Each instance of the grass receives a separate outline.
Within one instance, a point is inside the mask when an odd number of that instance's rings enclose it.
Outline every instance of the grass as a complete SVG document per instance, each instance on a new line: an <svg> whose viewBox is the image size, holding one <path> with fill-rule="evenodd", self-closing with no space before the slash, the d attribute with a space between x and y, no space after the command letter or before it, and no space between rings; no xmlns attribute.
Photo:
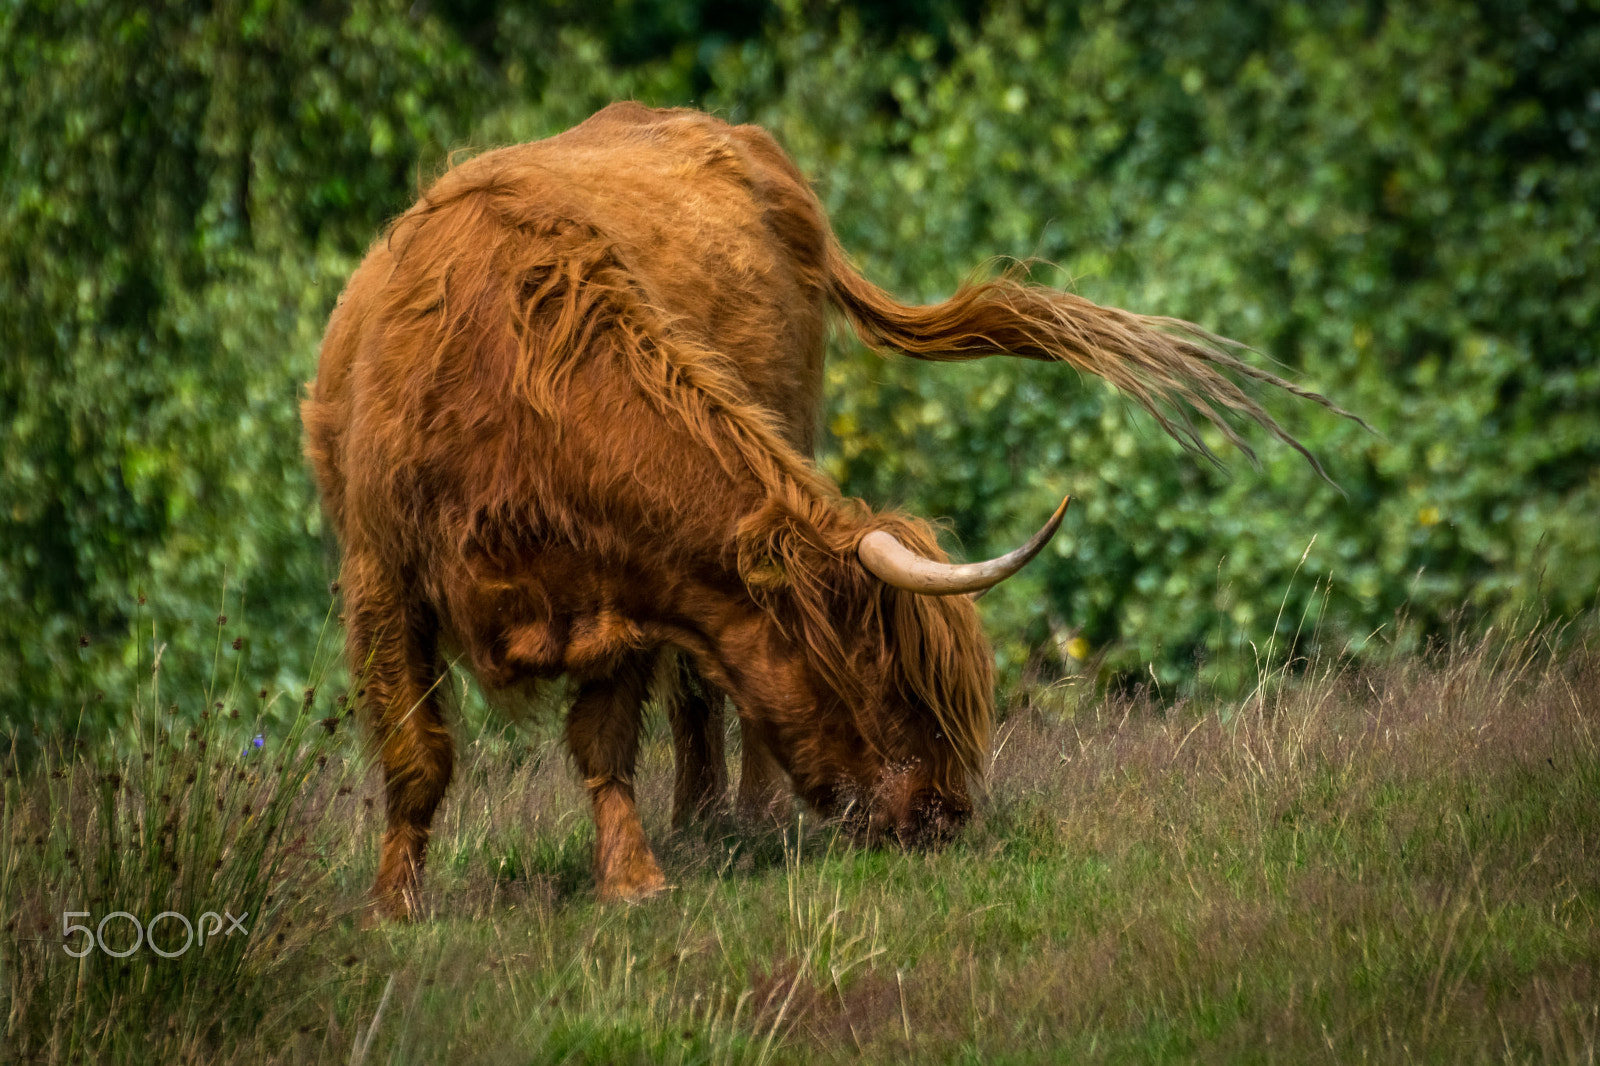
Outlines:
<svg viewBox="0 0 1600 1066"><path fill-rule="evenodd" d="M941 853L860 850L802 814L784 832L667 831L671 756L662 727L647 744L640 786L643 811L673 890L641 906L596 906L587 869L593 830L552 721L462 744L456 783L440 814L425 892L430 920L360 932L355 919L376 864L382 790L345 729L321 730L316 706L258 754L247 748L256 727L229 693L193 733L152 734L118 758L79 752L7 776L0 870L4 1058L48 1062L584 1063L1310 1061L1594 1062L1600 1027L1600 655L1591 639L1559 656L1541 635L1471 642L1385 667L1266 675L1251 699L1159 706L1141 697L1109 701L1069 684L1035 690L1008 709L978 822ZM60 937L63 911L221 910L251 908L249 937L216 940L179 958L67 956ZM126 926L106 928L114 947L132 938Z"/></svg>

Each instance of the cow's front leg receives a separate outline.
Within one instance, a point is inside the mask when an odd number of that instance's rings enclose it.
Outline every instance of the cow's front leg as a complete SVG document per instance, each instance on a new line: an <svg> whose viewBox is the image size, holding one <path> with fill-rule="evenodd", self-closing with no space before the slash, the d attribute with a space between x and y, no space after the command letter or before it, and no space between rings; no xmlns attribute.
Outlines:
<svg viewBox="0 0 1600 1066"><path fill-rule="evenodd" d="M596 830L595 865L596 892L599 900L638 900L663 890L667 884L647 842L636 808L633 786L642 711L652 660L648 657L631 658L609 678L584 682L569 713L566 731L569 748L589 790Z"/></svg>

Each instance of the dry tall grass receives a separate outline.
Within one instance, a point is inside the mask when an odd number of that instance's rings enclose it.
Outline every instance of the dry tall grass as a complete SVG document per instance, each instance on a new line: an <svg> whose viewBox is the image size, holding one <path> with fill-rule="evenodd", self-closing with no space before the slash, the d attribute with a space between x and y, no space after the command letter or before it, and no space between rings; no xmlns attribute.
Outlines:
<svg viewBox="0 0 1600 1066"><path fill-rule="evenodd" d="M1013 707L997 734L988 794L977 824L944 852L861 851L802 816L780 836L718 827L673 837L666 826L671 755L661 728L647 747L641 794L673 891L643 906L595 907L590 894L587 811L551 723L465 741L457 782L441 814L427 886L431 920L362 934L354 920L375 859L382 793L355 748L316 729L281 746L272 766L236 766L226 700L208 752L180 737L169 754L132 752L113 765L84 754L7 778L0 870L5 1059L9 1061L381 1062L1153 1061L1594 1061L1600 1018L1600 657L1594 639L1542 632L1516 639L1487 638L1378 668L1277 671L1246 701L1203 700L1168 708L1144 697L1108 701L1070 683L1033 691ZM228 893L255 894L261 908L238 955L70 959L60 940L62 911L218 906ZM160 881L161 828L171 817L195 872ZM160 791L198 770L186 793Z"/></svg>

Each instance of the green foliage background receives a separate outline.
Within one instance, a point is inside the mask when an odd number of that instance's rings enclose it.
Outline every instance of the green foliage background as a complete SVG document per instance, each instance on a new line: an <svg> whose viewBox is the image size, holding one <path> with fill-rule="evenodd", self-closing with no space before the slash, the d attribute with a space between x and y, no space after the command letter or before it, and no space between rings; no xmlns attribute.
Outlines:
<svg viewBox="0 0 1600 1066"><path fill-rule="evenodd" d="M1359 650L1383 626L1406 648L1453 624L1483 625L1530 604L1569 616L1592 607L1600 581L1600 275L1600 3L1421 2L1324 5L1208 0L1177 4L827 0L553 3L224 0L209 6L9 0L0 9L0 705L7 723L52 729L112 714L138 665L135 636L169 646L168 674L208 676L219 607L259 683L286 687L308 670L328 608L333 559L300 455L296 404L329 309L368 240L456 150L549 135L617 97L697 106L770 127L815 181L841 239L869 275L907 299L934 300L1002 257L1045 260L1036 276L1104 303L1187 318L1247 342L1371 421L1378 436L1286 398L1267 397L1348 494L1325 485L1289 450L1264 446L1259 470L1233 455L1222 472L1180 454L1143 415L1098 383L1012 359L949 367L881 360L840 339L830 357L825 465L851 493L949 520L959 549L976 555L1011 545L1068 490L1080 499L1052 553L983 604L1004 668L1050 673L1095 668L1106 678L1230 684L1246 642L1284 646L1309 612L1321 622L1306 650Z"/></svg>

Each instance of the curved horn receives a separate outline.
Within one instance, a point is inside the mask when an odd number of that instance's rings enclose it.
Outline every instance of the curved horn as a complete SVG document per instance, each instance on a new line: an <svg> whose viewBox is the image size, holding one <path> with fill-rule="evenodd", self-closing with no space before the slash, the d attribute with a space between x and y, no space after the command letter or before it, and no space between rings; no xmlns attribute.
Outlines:
<svg viewBox="0 0 1600 1066"><path fill-rule="evenodd" d="M866 569L887 584L908 591L932 595L945 595L980 592L1013 575L1031 560L1048 543L1059 528L1071 498L1066 496L1049 520L1025 545L992 560L963 564L942 563L930 560L906 548L896 537L884 530L876 530L863 537L858 548L858 556Z"/></svg>

